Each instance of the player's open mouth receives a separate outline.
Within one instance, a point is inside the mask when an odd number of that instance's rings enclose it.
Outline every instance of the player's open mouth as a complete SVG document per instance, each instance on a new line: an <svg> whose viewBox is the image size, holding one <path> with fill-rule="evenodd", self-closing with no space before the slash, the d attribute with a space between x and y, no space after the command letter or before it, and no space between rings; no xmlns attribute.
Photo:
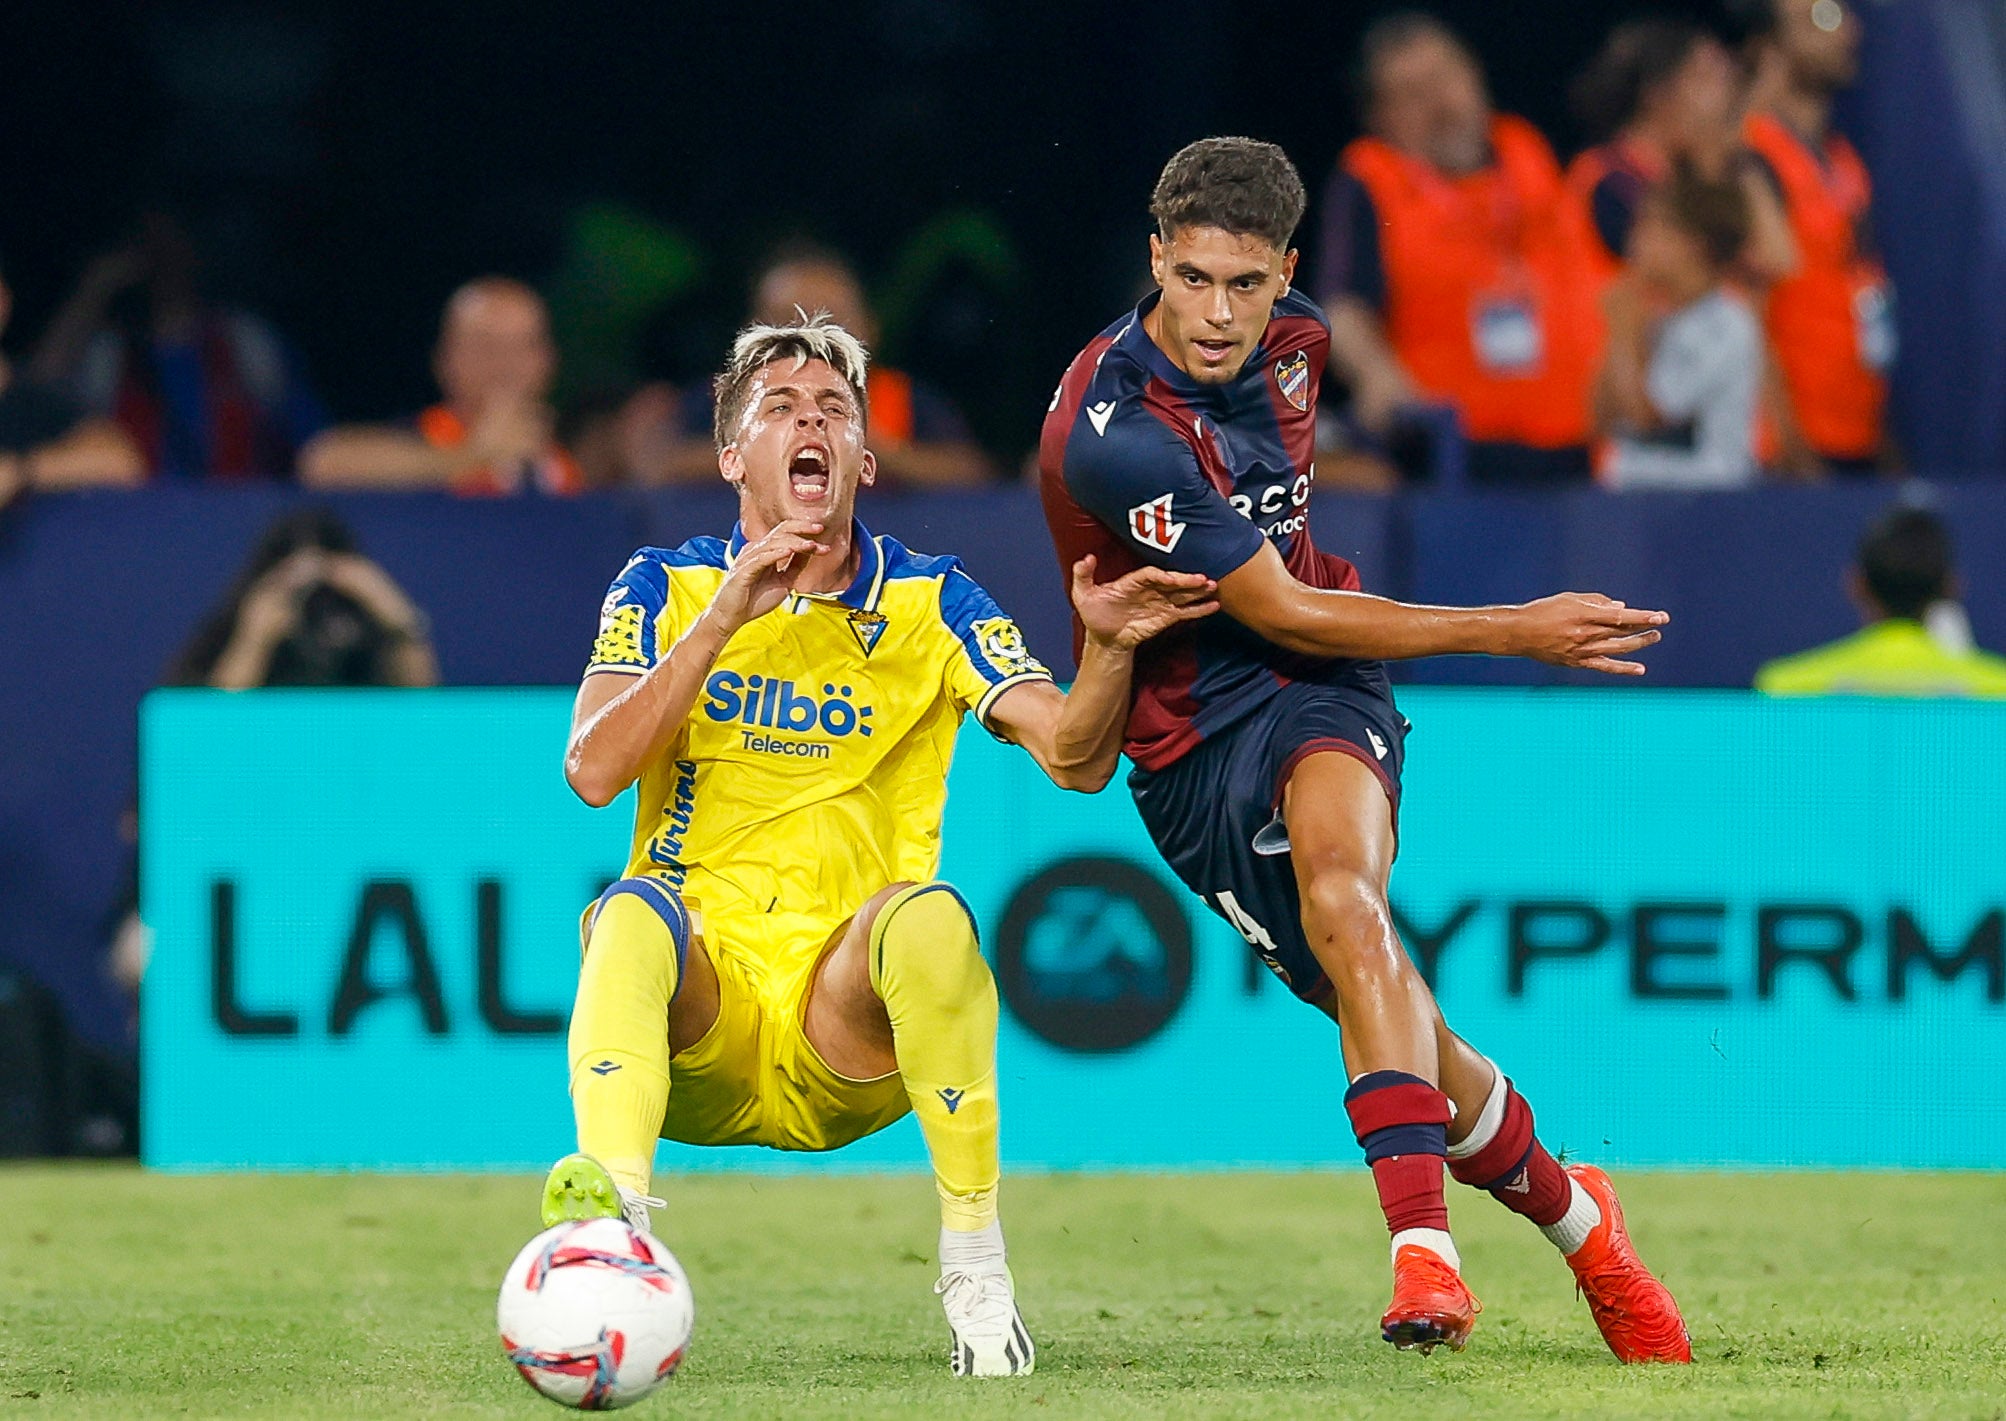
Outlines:
<svg viewBox="0 0 2006 1421"><path fill-rule="evenodd" d="M791 487L797 497L806 501L818 501L827 497L830 483L829 461L827 451L819 446L808 446L796 452L789 464L788 472Z"/></svg>
<svg viewBox="0 0 2006 1421"><path fill-rule="evenodd" d="M1194 342L1203 358L1210 364L1220 363L1230 355L1237 343L1232 341L1214 340L1198 340Z"/></svg>

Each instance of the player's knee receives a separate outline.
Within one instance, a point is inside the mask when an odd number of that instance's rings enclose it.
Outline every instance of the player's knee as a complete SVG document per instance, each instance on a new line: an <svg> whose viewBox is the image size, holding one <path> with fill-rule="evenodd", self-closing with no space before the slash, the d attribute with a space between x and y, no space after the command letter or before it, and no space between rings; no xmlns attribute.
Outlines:
<svg viewBox="0 0 2006 1421"><path fill-rule="evenodd" d="M1326 971L1375 972L1398 948L1385 895L1378 882L1354 870L1335 866L1316 869L1301 888L1305 923L1310 942L1321 949L1318 957L1334 956L1335 962L1325 961Z"/></svg>
<svg viewBox="0 0 2006 1421"><path fill-rule="evenodd" d="M959 1004L994 991L993 981L980 953L975 918L963 897L947 883L935 882L913 886L898 893L881 905L870 936L872 985L882 1000L890 989L946 1005Z"/></svg>
<svg viewBox="0 0 2006 1421"><path fill-rule="evenodd" d="M692 935L691 919L679 896L666 883L650 877L634 877L617 880L603 892L595 908L592 928L588 938L588 953L613 934L656 936L658 931L665 934L672 945L678 980L685 968Z"/></svg>

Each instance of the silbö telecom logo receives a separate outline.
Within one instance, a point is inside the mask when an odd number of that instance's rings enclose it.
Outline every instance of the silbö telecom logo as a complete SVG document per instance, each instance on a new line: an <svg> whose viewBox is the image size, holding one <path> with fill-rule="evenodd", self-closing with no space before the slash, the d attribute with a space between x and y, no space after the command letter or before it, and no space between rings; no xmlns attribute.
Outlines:
<svg viewBox="0 0 2006 1421"><path fill-rule="evenodd" d="M818 759L828 759L832 747L825 741L792 740L761 734L765 730L778 730L801 736L817 732L836 740L854 734L871 737L874 707L856 703L852 686L823 683L820 697L798 690L796 682L725 670L714 672L705 683L704 713L712 722L741 725L743 748L763 753Z"/></svg>

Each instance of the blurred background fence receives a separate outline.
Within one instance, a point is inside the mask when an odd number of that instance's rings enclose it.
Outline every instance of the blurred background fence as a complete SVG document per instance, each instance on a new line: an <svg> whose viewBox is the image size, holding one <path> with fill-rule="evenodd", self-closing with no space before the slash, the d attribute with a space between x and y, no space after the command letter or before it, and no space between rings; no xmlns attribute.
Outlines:
<svg viewBox="0 0 2006 1421"><path fill-rule="evenodd" d="M110 1045L127 1037L132 1005L104 974L104 944L129 864L119 822L134 803L137 706L236 575L243 548L298 495L282 490L165 490L46 498L18 510L0 530L0 639L12 668L0 688L0 912L11 957L58 990L84 1035ZM1862 522L1893 497L1886 487L1768 488L1741 494L1612 497L1601 492L1318 496L1311 505L1317 543L1356 560L1372 590L1412 600L1457 603L1512 601L1564 587L1603 589L1637 603L1674 608L1672 635L1651 654L1651 686L1746 687L1759 662L1856 625L1841 582ZM439 496L346 496L335 503L361 543L428 611L444 682L461 685L574 685L594 633L601 593L634 548L729 527L735 505L725 491L470 503ZM1023 625L1032 650L1062 671L1069 663L1068 612L1033 490L1018 487L952 495L866 496L862 512L873 527L927 550L954 549ZM1972 547L2006 548L2006 488L1978 481L1942 486L1938 501ZM1453 658L1400 668L1402 678L1445 683L1557 683L1568 677L1532 663ZM2006 577L1974 576L1966 599L1979 640L2006 641ZM562 744L543 747L554 780Z"/></svg>

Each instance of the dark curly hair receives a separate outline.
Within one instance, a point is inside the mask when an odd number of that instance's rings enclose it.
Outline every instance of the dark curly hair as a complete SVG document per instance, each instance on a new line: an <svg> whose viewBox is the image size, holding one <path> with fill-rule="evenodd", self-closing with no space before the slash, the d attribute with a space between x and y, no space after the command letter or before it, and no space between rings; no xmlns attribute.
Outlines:
<svg viewBox="0 0 2006 1421"><path fill-rule="evenodd" d="M1211 226L1236 235L1256 235L1278 248L1286 249L1306 209L1306 191L1297 170L1282 149L1273 144L1245 137L1213 137L1189 144L1169 159L1154 189L1150 211L1165 239L1182 228Z"/></svg>

